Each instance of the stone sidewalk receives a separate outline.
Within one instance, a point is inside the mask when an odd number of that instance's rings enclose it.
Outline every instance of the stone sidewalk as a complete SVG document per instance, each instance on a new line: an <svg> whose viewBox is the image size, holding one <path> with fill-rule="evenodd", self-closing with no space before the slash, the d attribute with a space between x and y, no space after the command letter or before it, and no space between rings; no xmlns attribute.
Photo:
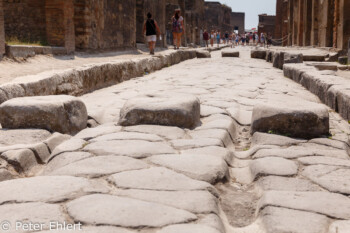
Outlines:
<svg viewBox="0 0 350 233"><path fill-rule="evenodd" d="M150 233L154 232L167 233L179 232L204 233L266 232L273 233L291 232L300 233L344 233L350 230L350 185L348 177L350 169L348 138L350 132L348 123L337 114L329 109L330 133L328 137L309 139L297 139L270 133L255 133L252 137L250 130L254 105L276 101L298 103L302 106L310 102L320 103L319 99L298 84L284 77L282 71L263 61L249 59L249 48L238 48L241 58L221 58L221 52L212 52L211 59L195 59L85 95L80 98L86 104L89 116L99 126L86 129L53 148L45 164L20 178L0 182L0 221L8 221L12 226L8 232L23 232L14 229L16 221L43 223L44 228L39 232L48 232L48 223L52 221L83 225L83 232L129 233L136 232ZM141 125L121 127L118 123L121 110L126 101L142 95L178 95L191 94L199 98L201 106L201 125L192 129L155 125Z"/></svg>

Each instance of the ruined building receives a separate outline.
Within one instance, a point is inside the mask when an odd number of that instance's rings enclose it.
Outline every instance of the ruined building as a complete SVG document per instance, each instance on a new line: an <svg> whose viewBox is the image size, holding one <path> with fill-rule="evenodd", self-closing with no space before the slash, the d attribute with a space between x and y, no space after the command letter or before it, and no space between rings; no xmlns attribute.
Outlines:
<svg viewBox="0 0 350 233"><path fill-rule="evenodd" d="M192 44L202 44L202 33L205 28L226 31L231 31L235 28L241 32L244 28L244 13L232 13L232 9L217 2L206 2L202 0L79 0L0 0L0 58L5 52L5 41L18 41L58 47L69 53L79 50L104 50L126 48L135 48L137 43L144 43L143 26L147 13L151 11L161 30L163 41L158 42L158 46L166 46L166 42L171 43L171 29L172 24L171 20L175 9L180 8L185 19L186 32L183 41L183 45Z"/></svg>
<svg viewBox="0 0 350 233"><path fill-rule="evenodd" d="M277 0L276 25L276 31L275 36L279 38L287 37L283 45L313 46L326 47L332 47L340 49L344 49L348 48L348 41L350 37L350 0Z"/></svg>
<svg viewBox="0 0 350 233"><path fill-rule="evenodd" d="M258 32L259 36L261 33L265 33L266 35L271 36L273 37L275 34L275 16L271 15L264 14L260 14L259 17Z"/></svg>
<svg viewBox="0 0 350 233"><path fill-rule="evenodd" d="M243 34L245 31L245 13L241 12L232 12L231 15L231 25L232 25L234 30L238 32L239 34Z"/></svg>

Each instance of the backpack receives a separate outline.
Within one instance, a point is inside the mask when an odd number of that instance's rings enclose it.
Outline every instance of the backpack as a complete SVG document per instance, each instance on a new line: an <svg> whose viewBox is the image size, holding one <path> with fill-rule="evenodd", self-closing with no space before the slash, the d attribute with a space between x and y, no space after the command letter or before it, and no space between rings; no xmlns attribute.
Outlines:
<svg viewBox="0 0 350 233"><path fill-rule="evenodd" d="M178 32L182 32L181 22L174 17L173 20L173 27L172 25L173 29L173 32L180 33Z"/></svg>

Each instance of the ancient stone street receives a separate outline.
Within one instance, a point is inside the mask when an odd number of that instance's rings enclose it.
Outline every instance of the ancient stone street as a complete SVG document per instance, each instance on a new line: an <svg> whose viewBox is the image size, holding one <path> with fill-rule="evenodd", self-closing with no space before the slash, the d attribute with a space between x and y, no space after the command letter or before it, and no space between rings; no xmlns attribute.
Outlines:
<svg viewBox="0 0 350 233"><path fill-rule="evenodd" d="M133 79L68 100L60 99L64 107L69 113L68 120L73 126L57 124L65 128L63 132L50 133L46 130L30 130L20 129L4 131L5 139L1 139L0 180L0 220L10 223L9 232L26 232L16 229L15 221L41 223L45 224L38 232L50 232L50 221L71 224L82 224L83 231L76 229L71 232L104 233L282 233L347 233L350 228L350 166L348 136L350 132L349 123L333 110L321 102L318 97L293 80L285 77L282 71L264 60L250 58L251 47L239 47L211 52L211 58L191 59ZM62 111L61 107L55 102L47 107L39 105L40 112L46 116L51 111ZM0 106L1 111L18 111L18 101L9 101ZM69 111L71 102L86 104L86 111L80 107L74 112ZM75 125L85 123L91 127L81 130ZM12 124L18 123L21 119L6 119ZM46 99L31 97L43 104ZM17 135L26 135L22 141ZM77 119L85 118L83 123Z"/></svg>

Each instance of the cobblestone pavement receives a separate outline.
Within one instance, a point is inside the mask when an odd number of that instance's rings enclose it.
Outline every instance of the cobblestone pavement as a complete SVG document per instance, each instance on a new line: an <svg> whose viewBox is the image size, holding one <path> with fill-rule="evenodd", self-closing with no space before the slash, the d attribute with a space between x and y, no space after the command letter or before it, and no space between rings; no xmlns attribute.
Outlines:
<svg viewBox="0 0 350 233"><path fill-rule="evenodd" d="M349 124L329 109L331 136L309 140L295 139L274 134L258 133L250 136L250 128L253 105L278 100L285 103L291 102L303 104L308 101L320 103L315 96L289 79L283 77L282 72L264 61L249 59L249 48L240 48L240 58L221 58L221 52L212 52L212 59L193 59L146 76L134 79L81 97L87 106L89 116L99 123L98 127L86 129L53 149L46 165L30 177L0 182L0 220L7 220L12 226L8 232L26 232L15 230L14 222L19 221L45 223L43 232L48 232L48 223L52 220L83 225L83 232L126 233L138 232L147 233L226 233L258 232L281 233L344 233L350 230L350 166L348 140ZM141 125L122 127L117 124L120 111L126 101L138 95L162 95L193 94L201 100L201 125L193 129L150 125Z"/></svg>

